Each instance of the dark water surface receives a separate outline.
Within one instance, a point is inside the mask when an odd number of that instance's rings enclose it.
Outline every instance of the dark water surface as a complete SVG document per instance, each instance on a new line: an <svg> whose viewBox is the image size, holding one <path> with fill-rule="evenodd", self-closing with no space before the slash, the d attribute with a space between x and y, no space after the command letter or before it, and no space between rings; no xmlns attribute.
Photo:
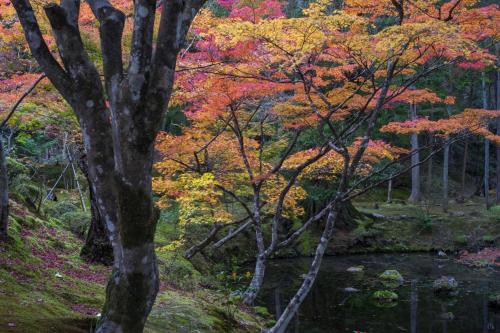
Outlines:
<svg viewBox="0 0 500 333"><path fill-rule="evenodd" d="M494 312L488 308L488 296L493 293L500 293L500 270L491 268L474 269L455 263L453 259L441 259L436 256L424 254L382 254L380 255L360 255L325 258L320 272L313 289L305 301L291 325L288 332L313 333L336 333L345 332L394 333L398 332L421 333L500 333L500 312ZM268 264L267 277L259 302L264 305L275 315L281 313L301 282L300 275L306 272L310 263L310 259L273 260ZM405 279L404 285L395 290L399 297L398 303L391 307L385 307L372 299L373 291L386 289L380 285L378 275L387 269L397 269ZM431 282L443 275L451 275L459 282L459 294L455 297L445 298L434 295ZM363 273L350 273L346 271L348 267L361 265L365 267ZM349 287L356 288L360 292L352 293L344 291Z"/></svg>

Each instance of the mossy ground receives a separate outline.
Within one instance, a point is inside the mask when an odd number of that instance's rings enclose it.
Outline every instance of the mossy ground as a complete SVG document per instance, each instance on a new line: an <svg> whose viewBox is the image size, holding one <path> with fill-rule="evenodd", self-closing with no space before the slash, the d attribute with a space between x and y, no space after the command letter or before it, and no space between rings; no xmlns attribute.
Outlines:
<svg viewBox="0 0 500 333"><path fill-rule="evenodd" d="M354 202L354 206L367 216L356 221L357 227L353 230L336 229L327 249L327 255L384 252L415 252L442 251L453 252L461 250L467 250L475 252L485 247L500 247L500 206L494 206L490 210L486 210L483 199L476 197L463 203L450 201L448 212L444 212L441 205L426 200L417 205L409 204L402 200L397 200L392 203L387 203L371 199ZM323 223L317 223L310 229L292 249L283 249L277 256L285 256L310 255L314 253L314 245L323 227Z"/></svg>
<svg viewBox="0 0 500 333"><path fill-rule="evenodd" d="M78 255L83 242L58 220L42 217L30 212L27 208L12 201L11 206L10 233L11 238L7 244L0 245L0 332L90 332L104 301L105 287L110 268L85 263ZM180 256L169 253L159 253L161 280L161 290L149 319L145 332L260 332L260 319L249 310L227 301L228 295L223 288L208 289L201 287L202 275L187 261ZM159 246L170 238L161 232L167 232L168 226L163 226L159 228ZM177 280L171 281L174 276Z"/></svg>

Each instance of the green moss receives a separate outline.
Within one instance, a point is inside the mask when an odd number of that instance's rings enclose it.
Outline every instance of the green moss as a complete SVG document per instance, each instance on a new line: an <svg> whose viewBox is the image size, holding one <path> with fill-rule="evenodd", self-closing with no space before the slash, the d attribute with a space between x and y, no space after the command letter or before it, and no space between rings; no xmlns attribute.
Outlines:
<svg viewBox="0 0 500 333"><path fill-rule="evenodd" d="M397 281L402 282L403 280L403 278L401 274L396 270L387 270L382 273L379 276L380 279L390 281Z"/></svg>
<svg viewBox="0 0 500 333"><path fill-rule="evenodd" d="M482 240L486 243L493 243L495 241L496 237L492 235L491 235L487 234L489 235L484 235L482 238Z"/></svg>
<svg viewBox="0 0 500 333"><path fill-rule="evenodd" d="M375 300L383 302L393 302L397 301L399 297L398 296L395 292L388 290L382 290L374 292L372 296Z"/></svg>
<svg viewBox="0 0 500 333"><path fill-rule="evenodd" d="M468 244L468 236L466 235L460 234L462 235L457 235L454 239L454 241L457 245L464 246Z"/></svg>
<svg viewBox="0 0 500 333"><path fill-rule="evenodd" d="M500 221L500 205L495 205L489 209L488 214L490 217L496 221Z"/></svg>

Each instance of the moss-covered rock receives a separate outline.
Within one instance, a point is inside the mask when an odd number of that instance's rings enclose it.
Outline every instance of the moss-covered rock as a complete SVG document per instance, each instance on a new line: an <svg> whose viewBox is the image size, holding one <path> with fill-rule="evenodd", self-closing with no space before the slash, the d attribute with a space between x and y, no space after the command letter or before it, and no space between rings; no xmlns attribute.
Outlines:
<svg viewBox="0 0 500 333"><path fill-rule="evenodd" d="M388 303L395 302L397 301L399 297L395 292L388 290L378 290L380 291L375 291L372 296L376 301L380 302L384 302Z"/></svg>
<svg viewBox="0 0 500 333"><path fill-rule="evenodd" d="M396 270L390 269L392 270L387 270L380 274L379 277L383 285L389 288L396 288L403 284L404 280L403 276Z"/></svg>

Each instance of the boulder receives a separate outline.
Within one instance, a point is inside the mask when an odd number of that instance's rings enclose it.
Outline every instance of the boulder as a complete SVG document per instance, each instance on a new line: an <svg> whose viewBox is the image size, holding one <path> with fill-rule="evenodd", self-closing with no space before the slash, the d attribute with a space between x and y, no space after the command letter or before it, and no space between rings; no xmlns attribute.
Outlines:
<svg viewBox="0 0 500 333"><path fill-rule="evenodd" d="M455 279L454 277L448 276L441 276L441 277L433 282L433 289L435 293L453 294L457 292L458 287L458 283Z"/></svg>
<svg viewBox="0 0 500 333"><path fill-rule="evenodd" d="M383 284L387 287L394 288L398 287L402 284L403 284L404 280L403 276L396 270L387 270L378 276L381 280L382 284Z"/></svg>
<svg viewBox="0 0 500 333"><path fill-rule="evenodd" d="M437 256L442 258L447 257L447 254L443 251L439 250Z"/></svg>
<svg viewBox="0 0 500 333"><path fill-rule="evenodd" d="M364 268L363 266L352 266L354 267L350 267L346 270L348 271L346 272L355 273L363 272Z"/></svg>
<svg viewBox="0 0 500 333"><path fill-rule="evenodd" d="M388 290L381 290L373 293L373 295L372 295L374 299L380 302L385 302L389 303L397 301L399 297L398 296L395 292Z"/></svg>

